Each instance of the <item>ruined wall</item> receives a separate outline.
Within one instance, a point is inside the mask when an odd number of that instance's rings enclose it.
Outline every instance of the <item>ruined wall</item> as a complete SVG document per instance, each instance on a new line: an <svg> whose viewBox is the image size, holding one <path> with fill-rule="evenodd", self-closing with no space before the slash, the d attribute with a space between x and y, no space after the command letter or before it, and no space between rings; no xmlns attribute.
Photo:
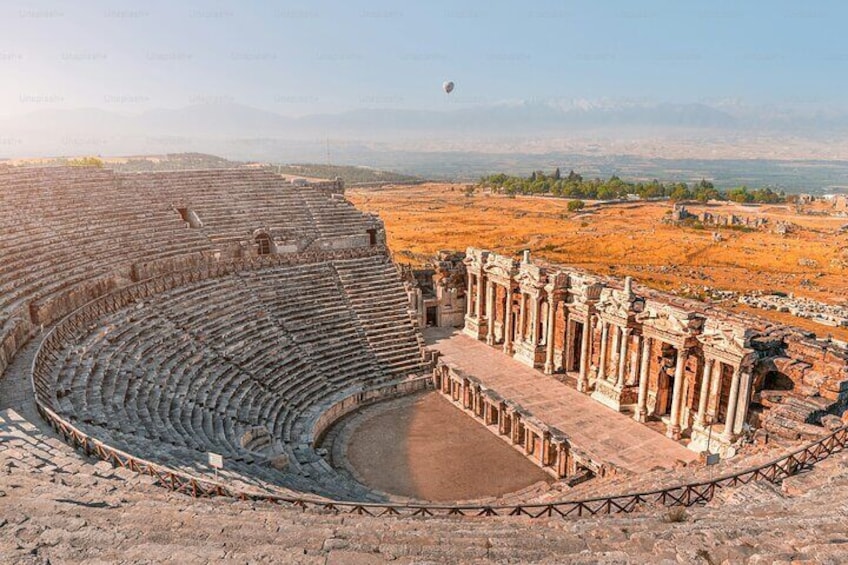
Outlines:
<svg viewBox="0 0 848 565"><path fill-rule="evenodd" d="M777 370L789 376L796 384L799 393L813 396L817 394L830 401L844 403L848 397L848 355L844 352L798 336L789 336L785 342L785 357L773 360Z"/></svg>
<svg viewBox="0 0 848 565"><path fill-rule="evenodd" d="M440 327L459 327L463 325L466 311L466 293L467 285L465 268L462 262L465 254L442 251L434 259L433 263L420 268L407 265L401 267L401 275L409 292L415 289L423 295L422 305L414 306L422 309L436 308L436 320L431 322ZM417 316L422 320L427 320L427 311L420 311Z"/></svg>

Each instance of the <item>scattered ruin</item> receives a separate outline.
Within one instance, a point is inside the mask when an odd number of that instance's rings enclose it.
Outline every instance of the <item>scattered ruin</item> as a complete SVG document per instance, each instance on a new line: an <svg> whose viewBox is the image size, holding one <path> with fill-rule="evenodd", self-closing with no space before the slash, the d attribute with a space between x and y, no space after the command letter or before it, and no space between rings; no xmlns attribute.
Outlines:
<svg viewBox="0 0 848 565"><path fill-rule="evenodd" d="M833 199L833 210L836 215L848 216L848 195L836 195Z"/></svg>
<svg viewBox="0 0 848 565"><path fill-rule="evenodd" d="M691 213L684 204L675 203L670 214L664 221L674 224L682 224L687 222L698 222L704 226L713 227L736 227L754 229L764 229L768 224L768 219L763 217L756 217L740 216L733 214L717 214L707 211L697 214ZM779 228L784 234L791 230L786 224Z"/></svg>
<svg viewBox="0 0 848 565"><path fill-rule="evenodd" d="M441 251L435 258L432 266L417 268L407 265L400 265L401 273L409 296L411 308L416 312L419 327L457 327L462 325L465 317L465 267L462 261L466 255L460 252Z"/></svg>
<svg viewBox="0 0 848 565"><path fill-rule="evenodd" d="M775 294L758 292L749 293L739 296L738 301L743 304L757 308L777 311L791 314L796 317L805 318L826 326L839 327L848 327L848 307L828 304L811 299L790 294Z"/></svg>

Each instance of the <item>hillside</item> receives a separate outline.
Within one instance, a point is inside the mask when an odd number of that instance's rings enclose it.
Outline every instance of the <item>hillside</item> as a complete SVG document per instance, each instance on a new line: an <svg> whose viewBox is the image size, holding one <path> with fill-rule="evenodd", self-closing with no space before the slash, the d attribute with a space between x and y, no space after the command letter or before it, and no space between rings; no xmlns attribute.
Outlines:
<svg viewBox="0 0 848 565"><path fill-rule="evenodd" d="M590 202L580 214L567 211L568 199L524 196L511 197L479 192L466 196L469 185L431 183L413 187L392 187L378 192L351 190L347 196L362 210L379 213L386 224L389 244L398 262L420 263L428 261L439 249L463 249L471 245L507 254L519 254L522 249L531 249L536 257L580 267L596 273L633 277L640 283L698 298L711 289L746 291L766 289L787 292L835 304L848 301L848 233L838 231L845 218L799 215L786 205L746 206L730 203L689 206L693 214L707 209L712 213L766 218L772 227L762 230L684 227L662 222L671 210L670 202L641 202L606 205ZM839 339L848 339L848 330L825 327L793 317L793 322L824 335L831 334ZM795 225L792 233L781 235L772 230L779 220ZM773 315L768 311L760 310L759 315Z"/></svg>
<svg viewBox="0 0 848 565"><path fill-rule="evenodd" d="M342 178L347 185L362 183L408 183L423 182L420 177L408 175L361 166L324 165L318 164L288 164L277 167L278 172L284 175L292 175L310 178L332 179L338 177Z"/></svg>

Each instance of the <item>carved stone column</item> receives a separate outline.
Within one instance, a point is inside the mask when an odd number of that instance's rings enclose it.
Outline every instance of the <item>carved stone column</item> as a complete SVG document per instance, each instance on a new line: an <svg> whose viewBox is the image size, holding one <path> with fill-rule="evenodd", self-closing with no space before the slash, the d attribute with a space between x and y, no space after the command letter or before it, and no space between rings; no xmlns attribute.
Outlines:
<svg viewBox="0 0 848 565"><path fill-rule="evenodd" d="M618 362L616 387L620 389L624 386L625 374L629 340L631 329L627 327L621 328L620 349Z"/></svg>
<svg viewBox="0 0 848 565"><path fill-rule="evenodd" d="M555 326L557 302L552 296L549 296L548 301L548 311L546 333L546 359L544 367L545 374L552 374L554 371L554 361Z"/></svg>
<svg viewBox="0 0 848 565"><path fill-rule="evenodd" d="M736 415L733 428L734 433L741 433L745 421L747 417L747 412L749 407L751 395L752 376L750 371L740 371L740 379L739 396L737 406Z"/></svg>
<svg viewBox="0 0 848 565"><path fill-rule="evenodd" d="M508 417L506 406L502 401L498 407L498 428L499 434L503 436L508 435L509 431L507 428L507 415Z"/></svg>
<svg viewBox="0 0 848 565"><path fill-rule="evenodd" d="M544 467L548 466L552 463L549 459L550 445L551 444L550 435L548 432L543 432L541 439L541 451L539 457L540 466Z"/></svg>
<svg viewBox="0 0 848 565"><path fill-rule="evenodd" d="M636 336L634 351L629 356L631 362L630 369L627 376L626 383L629 386L638 384L640 365L641 367L642 349L642 345L645 338L641 335Z"/></svg>
<svg viewBox="0 0 848 565"><path fill-rule="evenodd" d="M562 365L565 370L569 370L569 368L573 367L575 331L575 322L572 320L570 315L566 312L564 316L564 329L563 327L564 336L563 340L564 348L562 354Z"/></svg>
<svg viewBox="0 0 848 565"><path fill-rule="evenodd" d="M518 413L514 412L511 419L512 424L511 431L511 440L514 446L519 443L519 435L521 424L521 419Z"/></svg>
<svg viewBox="0 0 848 565"><path fill-rule="evenodd" d="M612 381L617 383L617 373L618 369L619 353L621 334L621 328L615 324L611 324L612 332L612 339L611 350L609 353L609 360L613 373Z"/></svg>
<svg viewBox="0 0 848 565"><path fill-rule="evenodd" d="M484 314L484 290L485 290L483 277L482 273L475 275L476 279L476 315L478 322L482 322Z"/></svg>
<svg viewBox="0 0 848 565"><path fill-rule="evenodd" d="M494 324L496 315L495 300L495 285L491 280L487 280L487 298L486 302L487 320L487 330L486 341L487 345L494 345Z"/></svg>
<svg viewBox="0 0 848 565"><path fill-rule="evenodd" d="M466 314L466 315L470 317L474 315L473 304L473 279L474 275L470 272L467 272Z"/></svg>
<svg viewBox="0 0 848 565"><path fill-rule="evenodd" d="M710 382L713 369L714 361L713 357L705 360L700 389L698 411L696 417L696 424L702 427L705 425L706 417L706 411L710 388Z"/></svg>
<svg viewBox="0 0 848 565"><path fill-rule="evenodd" d="M737 407L739 397L740 379L740 371L739 367L735 367L731 383L725 422L725 427L721 438L728 443L733 439L735 419L736 419Z"/></svg>
<svg viewBox="0 0 848 565"><path fill-rule="evenodd" d="M648 374L650 362L650 354L652 338L643 335L642 349L640 362L639 383L637 407L633 417L639 422L644 423L647 419L647 409L646 404L647 400L648 378Z"/></svg>
<svg viewBox="0 0 848 565"><path fill-rule="evenodd" d="M513 351L513 318L512 307L513 297L511 284L508 284L506 291L506 299L504 321L504 341L503 352L508 355L512 355Z"/></svg>
<svg viewBox="0 0 848 565"><path fill-rule="evenodd" d="M591 315L587 313L581 338L581 353L578 378L577 386L577 390L581 392L586 392L588 388L588 371L590 363L591 351L592 319Z"/></svg>
<svg viewBox="0 0 848 565"><path fill-rule="evenodd" d="M678 349L672 397L672 402L669 427L668 426L667 436L673 439L679 439L681 435L680 416L683 391L683 386L684 372L687 355L687 350L682 347Z"/></svg>
<svg viewBox="0 0 848 565"><path fill-rule="evenodd" d="M600 353L598 371L598 379L602 380L606 378L606 360L607 352L608 330L608 323L601 319L601 334Z"/></svg>
<svg viewBox="0 0 848 565"><path fill-rule="evenodd" d="M541 304L541 296L533 296L532 298L533 302L531 310L531 320L532 322L530 336L530 340L533 347L537 347L540 343L540 337L539 333L540 328Z"/></svg>
<svg viewBox="0 0 848 565"><path fill-rule="evenodd" d="M530 455L534 452L534 447L535 433L533 432L525 425L524 442L524 451L525 455Z"/></svg>

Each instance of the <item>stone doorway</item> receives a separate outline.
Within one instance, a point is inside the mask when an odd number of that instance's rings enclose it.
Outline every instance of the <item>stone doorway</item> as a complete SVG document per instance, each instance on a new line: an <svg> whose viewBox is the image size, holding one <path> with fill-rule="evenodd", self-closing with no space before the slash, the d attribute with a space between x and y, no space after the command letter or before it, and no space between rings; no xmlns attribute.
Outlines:
<svg viewBox="0 0 848 565"><path fill-rule="evenodd" d="M433 306L426 308L426 326L438 326L437 315L437 307Z"/></svg>
<svg viewBox="0 0 848 565"><path fill-rule="evenodd" d="M566 356L567 367L565 367L566 371L576 372L579 371L580 365L582 358L582 352L581 348L584 329L584 323L575 321L573 324L573 336L569 345L571 354Z"/></svg>
<svg viewBox="0 0 848 565"><path fill-rule="evenodd" d="M269 234L261 233L256 236L255 240L257 244L258 250L258 255L267 255L271 254L271 240Z"/></svg>

